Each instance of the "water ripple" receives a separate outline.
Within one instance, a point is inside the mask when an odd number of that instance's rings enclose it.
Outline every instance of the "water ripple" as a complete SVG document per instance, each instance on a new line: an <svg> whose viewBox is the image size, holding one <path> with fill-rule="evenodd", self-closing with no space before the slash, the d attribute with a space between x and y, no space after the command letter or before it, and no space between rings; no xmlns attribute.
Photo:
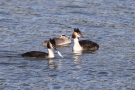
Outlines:
<svg viewBox="0 0 135 90"><path fill-rule="evenodd" d="M110 1L104 0L77 0L79 1L71 0L53 0L49 1L45 0L25 0L21 1L15 0L1 0L0 3L0 56L0 89L5 90L10 90L8 89L17 90L21 89L46 90L51 90L55 89L62 90L87 90L91 89L96 90L100 89L103 90L110 90L108 89L119 90L123 89L130 90L135 89L135 60L134 62L135 56L135 29L135 23L134 19L135 7L133 0L114 0ZM52 59L46 59L24 58L21 57L21 54L25 52L34 50L47 52L47 48L42 46L41 45L43 41L49 38L56 37L61 34L65 34L71 36L74 28L78 28L81 30L84 37L83 39L91 40L98 43L101 47L95 52L80 52L76 55L72 50L73 42L65 47L57 47L64 57L62 60L55 52L56 58Z"/></svg>

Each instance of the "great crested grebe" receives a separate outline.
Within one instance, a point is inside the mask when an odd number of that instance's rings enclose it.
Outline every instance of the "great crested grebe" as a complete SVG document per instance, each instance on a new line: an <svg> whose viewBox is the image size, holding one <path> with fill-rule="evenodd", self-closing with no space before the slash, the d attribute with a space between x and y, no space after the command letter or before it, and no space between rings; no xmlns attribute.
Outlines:
<svg viewBox="0 0 135 90"><path fill-rule="evenodd" d="M63 34L58 37L54 37L53 39L55 42L56 46L63 45L65 45L71 43L71 40L69 36ZM49 41L45 40L42 44L43 46L47 46L47 42Z"/></svg>
<svg viewBox="0 0 135 90"><path fill-rule="evenodd" d="M81 37L83 37L81 32L78 28L74 28L74 33L73 31L72 38L74 39L74 43L73 50L76 51L89 50L93 51L98 50L99 46L98 44L92 41L88 40L81 40L80 42L78 38Z"/></svg>
<svg viewBox="0 0 135 90"><path fill-rule="evenodd" d="M27 52L21 55L24 57L29 57L42 58L54 58L55 57L52 49L54 49L63 59L63 57L60 52L56 49L54 45L55 45L55 44L54 40L50 39L47 43L48 53L43 52L39 51L33 51Z"/></svg>

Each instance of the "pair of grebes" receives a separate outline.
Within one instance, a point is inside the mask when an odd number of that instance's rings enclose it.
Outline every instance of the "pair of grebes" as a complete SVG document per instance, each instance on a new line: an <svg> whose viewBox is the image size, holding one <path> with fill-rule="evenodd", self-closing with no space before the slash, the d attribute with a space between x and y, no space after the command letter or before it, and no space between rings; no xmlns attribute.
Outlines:
<svg viewBox="0 0 135 90"><path fill-rule="evenodd" d="M33 51L27 52L21 55L24 57L28 57L41 58L53 58L55 57L52 49L54 49L58 54L60 56L63 58L63 56L61 54L56 48L57 45L63 45L71 43L71 41L70 37L65 35L61 35L60 37L51 39L47 41L45 41L41 44L44 46L47 46L48 50L48 53L43 52L39 51ZM73 52L74 51L79 51L88 50L93 51L98 50L99 46L98 44L92 41L88 40L83 40L79 41L79 38L83 37L81 32L78 28L74 28L74 32L72 33L72 37L74 40Z"/></svg>

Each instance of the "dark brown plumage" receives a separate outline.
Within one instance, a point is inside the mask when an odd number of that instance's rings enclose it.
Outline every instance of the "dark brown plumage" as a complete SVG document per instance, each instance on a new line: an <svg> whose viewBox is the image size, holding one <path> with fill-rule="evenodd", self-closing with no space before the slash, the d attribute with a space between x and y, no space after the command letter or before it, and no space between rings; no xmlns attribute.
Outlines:
<svg viewBox="0 0 135 90"><path fill-rule="evenodd" d="M83 47L83 50L93 50L91 51L95 50L98 50L99 46L98 44L92 41L86 40L82 40L80 41L79 42L80 46Z"/></svg>
<svg viewBox="0 0 135 90"><path fill-rule="evenodd" d="M42 58L50 58L49 55L49 51L48 53L40 51L29 51L31 52L27 52L21 55L24 57L29 57ZM50 39L47 44L47 48L50 49L51 54L50 52L51 55L53 52L51 49L55 49L56 50L55 46L52 45L55 45L55 41L52 39ZM52 57L54 57L53 55Z"/></svg>
<svg viewBox="0 0 135 90"><path fill-rule="evenodd" d="M27 52L21 55L24 57L30 57L43 58L47 58L48 54L44 52L38 51L29 51L31 52Z"/></svg>

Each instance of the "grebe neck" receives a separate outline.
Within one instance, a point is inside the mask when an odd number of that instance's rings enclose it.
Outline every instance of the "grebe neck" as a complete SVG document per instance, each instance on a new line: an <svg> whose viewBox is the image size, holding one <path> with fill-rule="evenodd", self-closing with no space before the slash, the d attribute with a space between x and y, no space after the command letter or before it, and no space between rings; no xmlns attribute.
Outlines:
<svg viewBox="0 0 135 90"><path fill-rule="evenodd" d="M78 38L74 38L74 43L73 50L78 51L82 50L82 48L79 43L79 39Z"/></svg>
<svg viewBox="0 0 135 90"><path fill-rule="evenodd" d="M54 58L54 54L52 49L48 49L48 58Z"/></svg>

